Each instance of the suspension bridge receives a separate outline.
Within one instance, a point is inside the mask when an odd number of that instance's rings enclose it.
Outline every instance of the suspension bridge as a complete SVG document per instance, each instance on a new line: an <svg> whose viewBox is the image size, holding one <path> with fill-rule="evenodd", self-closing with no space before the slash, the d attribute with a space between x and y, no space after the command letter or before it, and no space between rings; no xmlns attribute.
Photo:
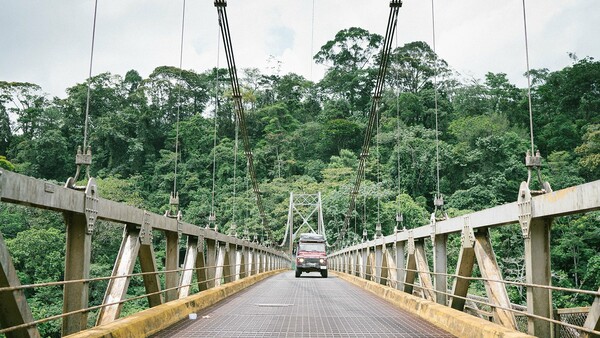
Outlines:
<svg viewBox="0 0 600 338"><path fill-rule="evenodd" d="M552 286L550 232L554 218L600 210L600 180L554 191L540 178L541 157L532 150L525 159L530 177L514 190L517 201L453 218L443 214L443 199L437 190L434 212L428 224L409 230L402 228L403 215L396 215L397 226L391 234L383 234L379 220L373 239L364 234L362 243L350 244L345 239L363 177L374 130L379 124L378 108L401 1L392 0L376 84L360 159L344 225L334 241L328 243L327 267L334 274L328 278L294 278L291 271L295 262L292 251L294 240L299 232L325 233L321 195L291 192L285 234L280 245L221 234L213 211L207 227L188 223L181 218L176 180L171 198L171 208L162 215L100 197L95 179L88 174L92 158L85 142L76 157L77 173L62 186L6 170L0 171L0 201L61 213L64 217L66 244L63 280L23 286L6 243L0 233L0 333L8 337L39 337L38 325L50 321L60 321L63 336L81 337L186 336L309 336L562 337L595 337L600 335L600 292ZM226 9L226 0L215 0L231 83L237 127L241 135L251 183L262 224L267 222L247 131ZM525 250L525 282L504 281L490 237L490 229L519 223ZM100 219L123 229L123 237L111 276L90 278L92 247L95 229ZM59 286L63 293L63 313L41 318L34 318L24 290ZM593 303L587 308L555 309L552 300L553 292L577 293L594 297ZM90 306L90 283L107 282L103 304ZM527 289L527 306L511 304L507 290L510 285ZM121 315L123 303L137 299L147 299L148 309L126 316ZM165 235L164 269L158 269L154 235L157 231ZM461 236L456 266L449 266L448 237ZM142 278L146 294L131 297L127 291L132 278ZM487 297L468 294L469 284L483 281ZM99 311L95 325L88 325L88 313ZM77 186L83 169L86 173L85 185ZM138 258L141 273L133 273ZM482 277L473 276L476 265Z"/></svg>

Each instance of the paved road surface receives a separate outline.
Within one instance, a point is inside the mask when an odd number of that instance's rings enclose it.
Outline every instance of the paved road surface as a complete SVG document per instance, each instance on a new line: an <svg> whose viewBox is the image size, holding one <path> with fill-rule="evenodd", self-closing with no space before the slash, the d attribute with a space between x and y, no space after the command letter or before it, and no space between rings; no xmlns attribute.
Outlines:
<svg viewBox="0 0 600 338"><path fill-rule="evenodd" d="M338 278L332 274L327 278L321 278L318 273L303 274L301 278L294 278L294 272L290 271L269 278L217 304L198 313L196 320L186 319L163 331L153 337L388 337L453 337L448 333L443 331L423 320L399 309L372 294Z"/></svg>

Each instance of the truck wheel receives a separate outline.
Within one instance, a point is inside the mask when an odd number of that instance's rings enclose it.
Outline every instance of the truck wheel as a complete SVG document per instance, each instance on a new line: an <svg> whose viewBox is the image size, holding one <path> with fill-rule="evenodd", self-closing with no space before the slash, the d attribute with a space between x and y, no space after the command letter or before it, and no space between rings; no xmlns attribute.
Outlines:
<svg viewBox="0 0 600 338"><path fill-rule="evenodd" d="M295 272L295 276L296 278L300 277L301 273L302 272L298 269L296 269Z"/></svg>
<svg viewBox="0 0 600 338"><path fill-rule="evenodd" d="M323 278L327 278L328 276L328 270L323 270L321 271L321 275Z"/></svg>

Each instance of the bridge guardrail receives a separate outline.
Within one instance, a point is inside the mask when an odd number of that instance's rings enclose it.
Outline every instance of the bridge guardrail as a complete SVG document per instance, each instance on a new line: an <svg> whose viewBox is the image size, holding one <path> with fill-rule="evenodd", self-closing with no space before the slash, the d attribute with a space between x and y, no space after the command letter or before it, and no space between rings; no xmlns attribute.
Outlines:
<svg viewBox="0 0 600 338"><path fill-rule="evenodd" d="M527 333L541 337L552 337L558 330L553 325L559 325L569 330L591 335L600 335L600 290L596 291L551 287L550 253L550 229L554 217L600 210L600 180L564 189L532 197L529 201L531 205L530 218L523 236L525 243L526 282L504 281L490 240L489 228L519 223L522 211L518 202L498 206L459 217L439 221L432 217L430 224L413 229L397 231L392 234L337 250L328 256L333 269L355 275L411 293L418 287L426 299L464 311L470 281L483 281L489 301L469 300L491 306L495 322L518 330L516 315L527 315ZM552 319L555 315L551 300L552 291L584 293L595 297L583 326ZM449 234L461 234L461 246L455 274L448 274L447 243ZM506 288L508 284L527 288L527 311L514 310L509 300ZM425 241L432 242L433 271L430 271ZM472 277L473 267L476 262L483 277ZM453 278L451 292L448 292L448 278Z"/></svg>
<svg viewBox="0 0 600 338"><path fill-rule="evenodd" d="M292 261L287 254L260 244L229 236L176 219L153 213L135 207L101 198L96 195L63 187L30 177L0 169L0 201L60 212L64 214L66 226L67 246L65 260L64 281L30 285L21 285L7 248L0 233L0 301L9 311L3 311L0 317L0 334L40 336L35 324L62 318L62 334L66 335L86 329L88 312L99 309L97 325L111 322L118 319L123 302L146 297L150 307L185 297L190 294L192 285L197 284L199 291L262 272L288 267ZM90 278L91 243L94 230L94 224L97 219L110 221L124 226L124 234L111 277ZM24 288L63 286L63 313L43 319L34 320L24 294ZM165 271L158 271L154 252L152 230L164 231L166 239L165 260ZM89 308L89 282L109 280L103 303ZM131 277L142 277L146 291L144 295L126 298ZM188 236L183 267L179 267L179 241L182 235ZM142 273L132 274L138 256ZM159 273L164 275L164 289L158 277ZM191 283L195 273L197 282ZM90 179L87 187L95 183Z"/></svg>

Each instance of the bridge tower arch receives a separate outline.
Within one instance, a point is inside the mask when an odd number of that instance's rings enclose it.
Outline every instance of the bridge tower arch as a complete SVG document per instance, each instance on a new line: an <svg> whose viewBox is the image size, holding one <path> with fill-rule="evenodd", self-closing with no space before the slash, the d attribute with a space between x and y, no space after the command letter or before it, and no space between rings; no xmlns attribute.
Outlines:
<svg viewBox="0 0 600 338"><path fill-rule="evenodd" d="M288 215L286 226L286 231L281 246L289 245L289 252L291 257L293 245L296 235L302 231L323 235L326 240L325 228L323 220L323 214L321 193L309 194L304 193L296 194L290 192Z"/></svg>

